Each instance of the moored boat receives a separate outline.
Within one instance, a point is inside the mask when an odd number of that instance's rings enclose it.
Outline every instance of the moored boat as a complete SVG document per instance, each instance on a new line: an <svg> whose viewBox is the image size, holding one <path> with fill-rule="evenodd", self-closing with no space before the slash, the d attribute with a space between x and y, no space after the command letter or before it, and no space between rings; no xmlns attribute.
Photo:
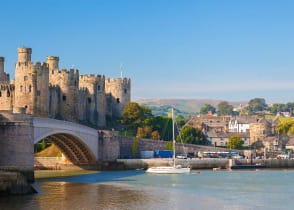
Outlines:
<svg viewBox="0 0 294 210"><path fill-rule="evenodd" d="M172 119L173 137L173 166L161 166L151 167L146 170L146 172L150 173L163 174L177 174L190 173L191 169L188 167L183 167L180 165L176 165L175 151L175 140L174 123L174 119L173 108L172 110Z"/></svg>

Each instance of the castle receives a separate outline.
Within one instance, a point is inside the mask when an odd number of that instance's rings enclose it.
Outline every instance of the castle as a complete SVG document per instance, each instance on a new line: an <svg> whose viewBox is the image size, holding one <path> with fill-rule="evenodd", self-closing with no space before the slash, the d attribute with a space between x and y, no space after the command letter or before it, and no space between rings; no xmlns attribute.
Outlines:
<svg viewBox="0 0 294 210"><path fill-rule="evenodd" d="M46 56L46 62L39 62L33 63L31 60L32 48L18 48L18 60L15 65L15 79L11 81L9 75L4 70L4 57L0 57L0 110L5 111L9 111L13 113L23 113L41 117L46 117L92 125L96 127L105 127L107 117L120 117L125 105L130 102L131 94L131 81L127 78L107 78L103 75L79 75L78 69L59 69L59 57L53 56Z"/></svg>

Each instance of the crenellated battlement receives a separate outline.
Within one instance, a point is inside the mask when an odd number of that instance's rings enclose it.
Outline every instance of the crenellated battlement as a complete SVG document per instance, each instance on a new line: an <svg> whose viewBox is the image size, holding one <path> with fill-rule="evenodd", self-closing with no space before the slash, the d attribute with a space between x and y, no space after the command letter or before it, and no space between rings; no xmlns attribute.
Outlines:
<svg viewBox="0 0 294 210"><path fill-rule="evenodd" d="M99 75L89 74L91 75L86 74L84 75L80 75L79 80L80 78L80 82L85 82L96 83L98 82L99 84L102 80L103 83L105 80L105 76L103 75Z"/></svg>
<svg viewBox="0 0 294 210"><path fill-rule="evenodd" d="M122 84L120 83L126 84L130 84L131 80L128 78L108 78L107 77L106 82L111 83L119 83Z"/></svg>
<svg viewBox="0 0 294 210"><path fill-rule="evenodd" d="M18 48L18 62L24 63L26 62L30 62L31 60L32 49L31 48L21 47L22 48Z"/></svg>
<svg viewBox="0 0 294 210"><path fill-rule="evenodd" d="M34 64L32 61L32 65L36 68L40 69L47 68L49 67L48 63L44 62L40 62L38 61Z"/></svg>
<svg viewBox="0 0 294 210"><path fill-rule="evenodd" d="M56 118L71 121L79 121L102 127L106 125L106 115L120 116L124 107L130 100L130 79L126 78L107 78L101 74L89 74L79 75L79 70L74 68L68 69L59 69L59 57L50 55L46 57L46 62L31 62L32 48L21 47L17 49L18 55L18 59L15 64L15 80L14 84L1 78L10 78L4 71L4 57L0 57L0 91L8 96L0 98L0 109L17 111L18 110L24 110L25 113L37 116Z"/></svg>

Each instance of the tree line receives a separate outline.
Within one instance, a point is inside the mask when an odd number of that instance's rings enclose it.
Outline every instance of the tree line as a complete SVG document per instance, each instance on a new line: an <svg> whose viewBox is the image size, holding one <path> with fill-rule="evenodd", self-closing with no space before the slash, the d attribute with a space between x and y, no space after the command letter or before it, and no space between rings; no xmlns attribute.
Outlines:
<svg viewBox="0 0 294 210"><path fill-rule="evenodd" d="M210 113L220 115L218 116L229 115L233 116L240 115L255 115L262 114L262 112L267 112L271 114L275 115L280 112L289 112L291 116L292 115L294 110L294 102L290 102L285 104L281 103L276 103L269 105L266 103L265 99L261 98L254 98L249 101L248 105L238 111L234 110L234 107L227 102L225 101L220 102L217 106L218 107L215 107L210 104L205 104L200 110L200 114L206 114L210 112Z"/></svg>
<svg viewBox="0 0 294 210"><path fill-rule="evenodd" d="M153 116L151 109L145 106L141 106L135 102L129 102L125 107L123 111L122 116L121 122L123 126L121 130L121 135L126 135L135 136L138 138L148 138L156 140L160 140L169 141L172 139L172 121L171 116ZM193 144L207 144L207 140L205 135L200 129L189 126L185 124L187 120L181 115L176 115L175 119L177 126L180 130L178 131L176 141Z"/></svg>

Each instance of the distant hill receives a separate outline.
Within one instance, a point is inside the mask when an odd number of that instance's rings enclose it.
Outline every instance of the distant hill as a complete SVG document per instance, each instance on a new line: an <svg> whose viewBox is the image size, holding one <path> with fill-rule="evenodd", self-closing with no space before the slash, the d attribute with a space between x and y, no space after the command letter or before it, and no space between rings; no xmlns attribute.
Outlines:
<svg viewBox="0 0 294 210"><path fill-rule="evenodd" d="M210 104L215 107L217 108L217 105L224 100L203 99L140 99L135 101L141 105L143 105L149 107L152 111L153 115L158 116L167 116L168 110L173 106L176 110L176 114L180 114L185 116L190 115L194 115L198 113L199 113L200 109L206 104ZM247 104L249 102L232 102L228 101L229 105L230 104L234 107L239 107L240 103L243 106Z"/></svg>

